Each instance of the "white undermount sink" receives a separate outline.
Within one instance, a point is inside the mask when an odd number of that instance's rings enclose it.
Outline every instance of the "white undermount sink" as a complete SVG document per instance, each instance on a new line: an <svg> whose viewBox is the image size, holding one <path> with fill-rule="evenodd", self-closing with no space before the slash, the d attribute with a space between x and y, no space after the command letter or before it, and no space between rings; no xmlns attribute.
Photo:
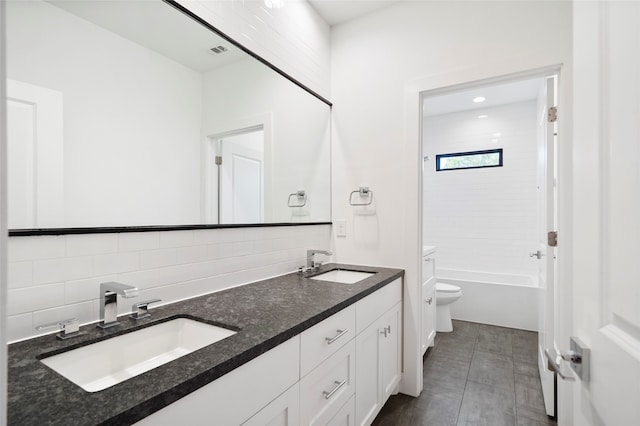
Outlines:
<svg viewBox="0 0 640 426"><path fill-rule="evenodd" d="M64 353L41 359L43 363L87 391L94 392L102 390L209 345L237 333L228 329L185 318L178 318L172 320L85 346Z"/></svg>
<svg viewBox="0 0 640 426"><path fill-rule="evenodd" d="M347 284L353 284L371 276L375 274L374 273L355 271L340 269L335 269L309 278L311 279L335 282Z"/></svg>

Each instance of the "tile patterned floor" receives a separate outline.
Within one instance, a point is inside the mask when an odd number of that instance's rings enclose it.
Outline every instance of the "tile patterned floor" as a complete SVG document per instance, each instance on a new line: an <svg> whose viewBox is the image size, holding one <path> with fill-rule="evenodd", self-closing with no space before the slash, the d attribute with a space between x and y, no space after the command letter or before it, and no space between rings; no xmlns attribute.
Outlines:
<svg viewBox="0 0 640 426"><path fill-rule="evenodd" d="M555 421L545 414L537 366L537 333L533 332L454 320L454 333L438 333L435 345L424 358L424 390L417 399L400 394L391 397L373 423L377 426L401 426L406 425L453 426L541 426L556 425Z"/></svg>

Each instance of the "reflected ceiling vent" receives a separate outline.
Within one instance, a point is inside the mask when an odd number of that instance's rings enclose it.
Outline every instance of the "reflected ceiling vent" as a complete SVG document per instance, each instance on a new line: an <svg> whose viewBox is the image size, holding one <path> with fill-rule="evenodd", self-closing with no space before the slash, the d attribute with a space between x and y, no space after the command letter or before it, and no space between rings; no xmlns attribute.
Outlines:
<svg viewBox="0 0 640 426"><path fill-rule="evenodd" d="M214 47L209 49L212 54L218 54L223 53L228 51L229 50L225 47L221 45Z"/></svg>

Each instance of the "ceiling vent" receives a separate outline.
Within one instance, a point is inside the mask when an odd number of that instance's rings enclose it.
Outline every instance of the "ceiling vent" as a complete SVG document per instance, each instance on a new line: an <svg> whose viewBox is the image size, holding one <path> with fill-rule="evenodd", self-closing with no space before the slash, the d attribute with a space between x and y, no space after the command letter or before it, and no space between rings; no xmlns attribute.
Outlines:
<svg viewBox="0 0 640 426"><path fill-rule="evenodd" d="M211 48L210 49L211 52L215 54L219 54L225 52L229 51L228 50L226 47L219 45L219 46Z"/></svg>

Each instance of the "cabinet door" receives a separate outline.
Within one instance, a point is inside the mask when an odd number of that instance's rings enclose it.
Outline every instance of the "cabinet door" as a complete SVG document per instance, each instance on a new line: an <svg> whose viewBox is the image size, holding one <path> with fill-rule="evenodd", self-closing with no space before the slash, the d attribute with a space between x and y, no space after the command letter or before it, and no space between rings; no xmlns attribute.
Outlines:
<svg viewBox="0 0 640 426"><path fill-rule="evenodd" d="M299 383L297 383L286 391L243 424L243 426L290 426L297 425L299 421Z"/></svg>
<svg viewBox="0 0 640 426"><path fill-rule="evenodd" d="M401 313L400 304L398 304L381 318L380 328L381 332L380 347L381 357L382 401L382 405L393 392L400 381L401 365L400 347L401 343L400 315Z"/></svg>
<svg viewBox="0 0 640 426"><path fill-rule="evenodd" d="M393 392L400 381L401 369L401 304L398 303L356 337L356 424L361 425L370 425L388 398Z"/></svg>
<svg viewBox="0 0 640 426"><path fill-rule="evenodd" d="M379 329L377 321L360 333L356 338L356 423L359 425L370 425L381 407L382 395L382 379L380 373L380 351L379 353L380 340L384 338Z"/></svg>
<svg viewBox="0 0 640 426"><path fill-rule="evenodd" d="M340 410L327 424L327 426L355 426L355 396L352 396L351 398Z"/></svg>
<svg viewBox="0 0 640 426"><path fill-rule="evenodd" d="M433 279L423 284L423 303L422 326L422 352L423 355L429 346L433 346L436 332L435 327L436 310L435 287L435 280Z"/></svg>

